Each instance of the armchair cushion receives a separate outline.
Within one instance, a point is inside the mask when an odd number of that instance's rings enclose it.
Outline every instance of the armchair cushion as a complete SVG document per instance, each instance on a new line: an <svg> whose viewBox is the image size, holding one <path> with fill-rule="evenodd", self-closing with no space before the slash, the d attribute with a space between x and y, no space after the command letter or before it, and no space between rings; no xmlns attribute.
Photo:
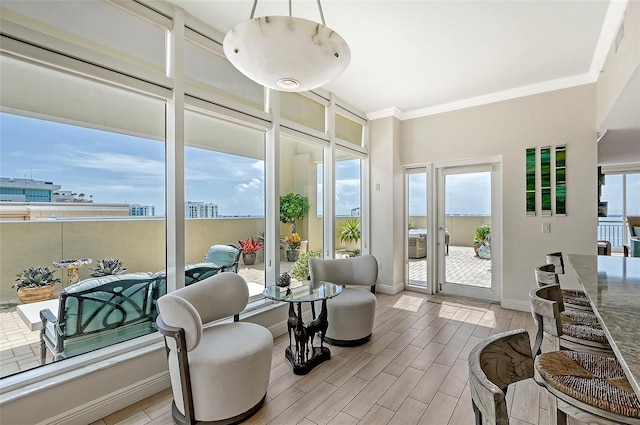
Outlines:
<svg viewBox="0 0 640 425"><path fill-rule="evenodd" d="M165 339L168 350L168 363L174 400L173 413L175 423L186 423L222 421L221 423L238 423L257 411L264 401L269 381L273 348L273 337L267 329L257 324L236 322L230 323L222 322L207 324L240 313L248 303L248 287L243 278L236 273L226 272L214 275L194 285L182 288L162 297L158 301L159 310L158 327Z"/></svg>
<svg viewBox="0 0 640 425"><path fill-rule="evenodd" d="M333 345L353 346L365 343L371 336L375 317L376 299L374 294L377 278L378 266L375 257L367 255L343 259L309 259L309 269L311 280L326 281L341 285L353 286L344 288L340 296L328 300L327 305L328 320L329 324L326 333L326 340ZM369 292L365 287L370 288Z"/></svg>

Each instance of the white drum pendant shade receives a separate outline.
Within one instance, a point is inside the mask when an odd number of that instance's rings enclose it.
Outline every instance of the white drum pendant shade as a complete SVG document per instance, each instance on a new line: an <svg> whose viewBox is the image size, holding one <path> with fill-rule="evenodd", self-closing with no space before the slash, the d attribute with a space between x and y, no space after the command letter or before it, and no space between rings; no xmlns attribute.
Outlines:
<svg viewBox="0 0 640 425"><path fill-rule="evenodd" d="M305 19L287 16L270 16L255 18L240 24L226 34L223 43L224 52L229 61L241 72L253 81L270 88L283 91L306 91L322 86L335 78L347 68L351 57L350 49L344 39L334 31L322 24Z"/></svg>

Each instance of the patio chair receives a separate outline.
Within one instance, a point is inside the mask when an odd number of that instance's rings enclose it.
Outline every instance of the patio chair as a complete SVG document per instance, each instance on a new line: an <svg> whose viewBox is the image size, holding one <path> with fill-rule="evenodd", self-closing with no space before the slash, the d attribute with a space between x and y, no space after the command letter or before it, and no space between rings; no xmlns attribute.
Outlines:
<svg viewBox="0 0 640 425"><path fill-rule="evenodd" d="M48 309L40 310L42 324L40 339L41 363L45 365L47 348L52 353L54 361L90 351L154 332L157 312L156 301L160 295L166 291L159 276L146 273L131 273L90 278L68 286L60 294L57 315Z"/></svg>
<svg viewBox="0 0 640 425"><path fill-rule="evenodd" d="M222 271L232 271L236 273L238 272L239 262L242 251L241 248L231 244L227 245L216 244L216 245L211 246L205 256L205 262L214 263L222 268Z"/></svg>
<svg viewBox="0 0 640 425"><path fill-rule="evenodd" d="M627 221L629 228L630 234L632 238L640 238L640 216L627 216Z"/></svg>
<svg viewBox="0 0 640 425"><path fill-rule="evenodd" d="M598 255L603 255L610 256L611 254L611 243L607 240L599 240L597 241L598 251Z"/></svg>

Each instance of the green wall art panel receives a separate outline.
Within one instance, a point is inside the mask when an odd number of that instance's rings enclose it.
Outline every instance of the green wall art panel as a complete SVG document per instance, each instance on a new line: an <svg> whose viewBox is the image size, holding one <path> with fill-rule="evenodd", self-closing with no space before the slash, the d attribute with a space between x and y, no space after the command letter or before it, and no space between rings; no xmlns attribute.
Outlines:
<svg viewBox="0 0 640 425"><path fill-rule="evenodd" d="M541 208L541 216L550 216L552 211L552 202L551 195L552 191L551 184L551 147L543 147L540 151L541 177L541 193L542 197Z"/></svg>
<svg viewBox="0 0 640 425"><path fill-rule="evenodd" d="M566 145L561 145L555 147L555 171L556 175L555 184L555 211L556 215L566 215Z"/></svg>
<svg viewBox="0 0 640 425"><path fill-rule="evenodd" d="M527 216L536 216L536 148L530 148L526 150L526 212Z"/></svg>
<svg viewBox="0 0 640 425"><path fill-rule="evenodd" d="M538 206L538 200L540 200L540 216L549 216L553 214L559 216L566 216L566 211L566 145L557 145L538 148L526 148L526 216L536 216L536 210Z"/></svg>

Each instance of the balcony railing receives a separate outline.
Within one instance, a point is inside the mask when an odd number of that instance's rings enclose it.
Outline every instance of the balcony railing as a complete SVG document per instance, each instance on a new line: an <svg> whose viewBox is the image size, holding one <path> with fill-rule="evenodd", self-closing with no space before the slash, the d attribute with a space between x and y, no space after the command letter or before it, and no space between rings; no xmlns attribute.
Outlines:
<svg viewBox="0 0 640 425"><path fill-rule="evenodd" d="M600 221L598 225L598 240L606 240L610 242L613 248L622 248L624 241L624 235L627 230L627 228L622 220L618 221Z"/></svg>

